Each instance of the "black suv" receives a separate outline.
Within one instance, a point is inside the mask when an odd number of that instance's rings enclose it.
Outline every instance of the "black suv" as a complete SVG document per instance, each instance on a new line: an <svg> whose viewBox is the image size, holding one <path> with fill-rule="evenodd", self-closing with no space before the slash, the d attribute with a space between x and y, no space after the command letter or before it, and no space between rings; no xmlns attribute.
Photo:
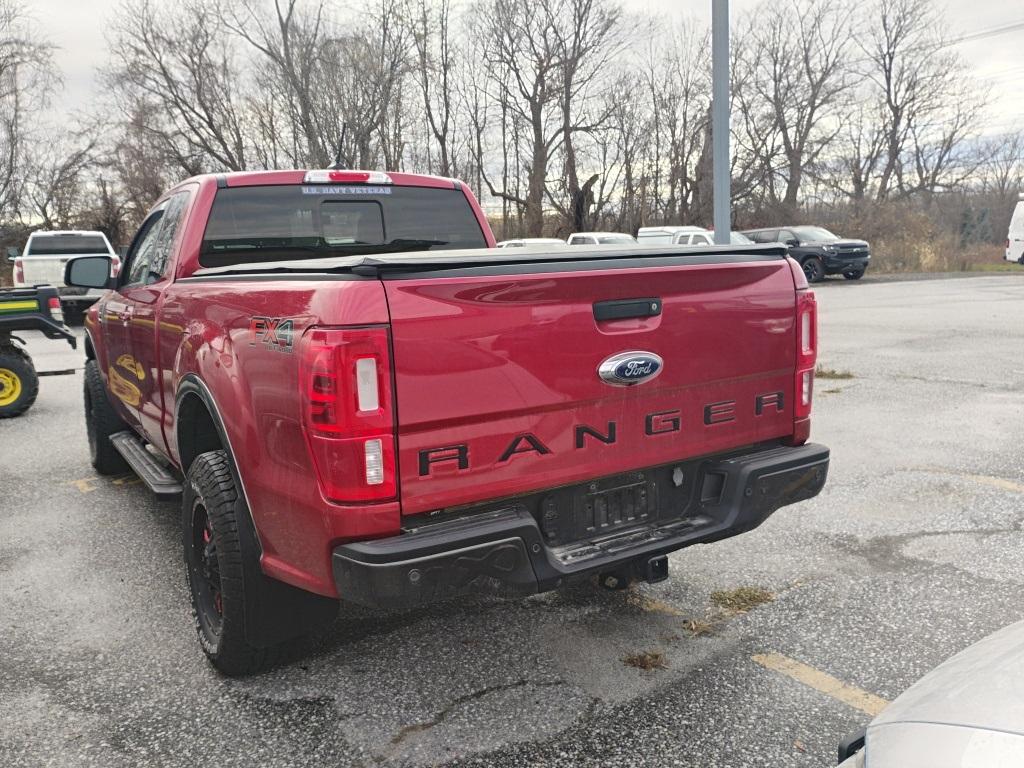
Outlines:
<svg viewBox="0 0 1024 768"><path fill-rule="evenodd" d="M790 256L800 263L809 282L818 282L827 274L841 274L846 278L852 280L860 279L866 271L870 258L869 244L865 241L840 238L822 227L812 226L791 226L793 227L747 230L742 233L758 243L770 243L779 242L788 246Z"/></svg>

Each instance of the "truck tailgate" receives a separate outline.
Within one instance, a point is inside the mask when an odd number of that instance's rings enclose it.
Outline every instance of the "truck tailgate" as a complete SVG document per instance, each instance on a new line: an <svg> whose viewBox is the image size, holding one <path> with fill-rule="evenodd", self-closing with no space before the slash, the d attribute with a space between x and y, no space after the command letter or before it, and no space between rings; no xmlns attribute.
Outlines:
<svg viewBox="0 0 1024 768"><path fill-rule="evenodd" d="M638 267L612 268L588 260L557 271L490 268L395 276L384 281L390 311L396 391L400 487L403 515L500 498L726 450L792 434L795 355L795 286L785 258L740 260L725 258L719 263L637 260ZM658 376L630 386L615 386L600 378L598 368L607 358L626 352L654 353L664 361ZM657 315L597 320L594 303L643 298L661 303Z"/></svg>
<svg viewBox="0 0 1024 768"><path fill-rule="evenodd" d="M58 287L64 286L64 267L70 257L62 256L25 256L22 261L25 284L30 285L49 284Z"/></svg>

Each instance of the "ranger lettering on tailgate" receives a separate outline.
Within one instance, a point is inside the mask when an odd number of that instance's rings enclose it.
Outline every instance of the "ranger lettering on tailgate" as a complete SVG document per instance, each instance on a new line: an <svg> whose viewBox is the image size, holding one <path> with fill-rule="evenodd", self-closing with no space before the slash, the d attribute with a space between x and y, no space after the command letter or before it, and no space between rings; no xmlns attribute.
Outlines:
<svg viewBox="0 0 1024 768"><path fill-rule="evenodd" d="M435 465L464 470L471 468L469 443L462 443L443 447L424 449L419 452L419 476L430 476ZM592 426L584 424L573 425L574 449L584 449L590 444L612 445L616 443L618 431L618 422L609 420L603 432ZM648 413L644 420L643 435L648 438L680 431L683 425L683 411L678 409ZM533 433L522 433L512 438L507 447L497 458L495 463L508 462L514 455L526 453L541 455L551 454L552 450ZM702 423L707 427L736 421L737 400L728 400L708 404L702 407ZM784 393L779 391L756 395L750 407L755 418L761 416L769 409L781 414L784 409Z"/></svg>

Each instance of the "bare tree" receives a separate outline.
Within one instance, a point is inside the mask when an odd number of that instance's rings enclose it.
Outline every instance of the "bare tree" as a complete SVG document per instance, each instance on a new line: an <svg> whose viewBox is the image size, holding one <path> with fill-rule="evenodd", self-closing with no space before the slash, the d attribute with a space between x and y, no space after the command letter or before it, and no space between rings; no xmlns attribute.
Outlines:
<svg viewBox="0 0 1024 768"><path fill-rule="evenodd" d="M569 199L568 207L549 194L549 199L568 217L571 209L584 210L585 193L579 181L574 136L594 131L606 117L589 110L601 102L592 92L618 44L615 36L620 13L617 6L608 0L544 0L538 4L525 0L481 0L472 13L484 22L475 28L483 43L493 95L503 114L503 123L523 131L523 146L516 145L517 160L521 158L526 178L525 194L512 190L506 182L498 190L485 173L490 194L518 205L525 215L525 231L533 236L542 232L544 202L548 187L549 164L559 151L563 156L564 190Z"/></svg>
<svg viewBox="0 0 1024 768"><path fill-rule="evenodd" d="M337 158L349 166L398 168L404 151L402 102L403 82L408 70L409 40L398 0L381 0L360 10L358 21L341 25L329 14L324 0L274 0L272 14L265 14L258 0L238 0L220 12L225 25L260 54L256 80L274 98L258 100L265 111L255 120L262 157L285 157L298 166L326 167ZM290 140L280 138L283 129Z"/></svg>
<svg viewBox="0 0 1024 768"><path fill-rule="evenodd" d="M52 59L53 47L32 33L33 25L20 0L0 0L0 223L20 209L20 198L26 174L26 150L39 138L32 135L33 122L46 106L59 80Z"/></svg>
<svg viewBox="0 0 1024 768"><path fill-rule="evenodd" d="M296 164L307 163L315 167L326 167L334 158L333 145L340 133L339 121L335 118L324 125L315 106L318 94L320 64L327 39L324 1L310 2L308 8L299 0L273 0L273 15L268 19L257 0L238 0L221 11L222 23L265 57L268 67L263 70L263 83L274 82L274 89L283 99L282 107L289 118L295 133Z"/></svg>
<svg viewBox="0 0 1024 768"><path fill-rule="evenodd" d="M844 63L848 59L850 32L847 22L851 8L847 0L772 0L755 8L747 18L742 49L747 57L745 65L751 74L748 81L750 97L742 103L756 117L763 109L764 115L759 122L761 128L767 127L777 142L781 155L778 167L772 167L769 176L781 175L782 194L777 198L787 212L795 210L804 176L837 135L840 124L838 109L850 82ZM774 147L775 142L765 136L758 141L762 148ZM772 151L764 159L771 164L774 155ZM769 189L776 195L775 183Z"/></svg>
<svg viewBox="0 0 1024 768"><path fill-rule="evenodd" d="M79 137L66 134L53 135L33 146L26 163L30 169L23 190L22 206L26 215L33 221L38 221L45 229L65 229L73 227L80 223L88 195L86 191L93 164L92 154L98 140L95 133Z"/></svg>
<svg viewBox="0 0 1024 768"><path fill-rule="evenodd" d="M589 227L590 211L595 201L593 189L602 173L591 174L581 185L576 135L592 134L603 126L616 104L595 97L597 92L616 83L608 74L619 57L626 39L621 24L621 8L608 0L542 0L542 5L550 17L554 48L558 63L558 106L561 122L560 150L563 172L558 186L563 188L567 203L561 204L548 192L556 208L575 232Z"/></svg>
<svg viewBox="0 0 1024 768"><path fill-rule="evenodd" d="M337 146L337 138L343 134L346 140L341 149L341 159L352 167L370 167L380 164L387 170L398 170L404 149L402 123L405 106L402 98L404 82L410 67L409 57L410 45L408 30L396 0L378 0L377 5L367 11L363 23L350 33L330 39L316 75L315 94L322 97L316 104L317 123L324 126L341 116L341 124L335 123L337 133L324 135L323 142Z"/></svg>
<svg viewBox="0 0 1024 768"><path fill-rule="evenodd" d="M482 0L471 13L483 22L477 31L488 66L492 96L500 105L502 126L523 124L528 132L525 149L526 195L508 185L508 158L503 162L502 188L497 190L484 167L484 178L492 195L517 205L525 213L525 230L532 236L540 235L543 228L543 205L548 163L555 144L561 136L561 127L553 113L558 99L558 63L555 40L550 27L548 14L528 0ZM502 145L507 148L508 142L503 136Z"/></svg>
<svg viewBox="0 0 1024 768"><path fill-rule="evenodd" d="M919 191L934 191L943 181L945 173L958 163L957 150L970 133L970 128L986 99L976 83L972 83L962 62L950 49L944 36L946 27L940 10L929 0L876 0L863 10L862 33L857 37L864 56L856 68L871 86L867 97L879 105L876 113L868 117L881 125L882 139L877 158L867 164L878 168L875 192L876 200L886 200L895 192L903 196Z"/></svg>
<svg viewBox="0 0 1024 768"><path fill-rule="evenodd" d="M983 151L986 161L982 167L980 177L981 187L985 192L993 193L1003 200L1012 201L1024 190L1024 129L991 137L984 144Z"/></svg>
<svg viewBox="0 0 1024 768"><path fill-rule="evenodd" d="M148 124L154 109L152 105L140 101L119 126L117 132L98 159L100 179L111 184L109 194L124 215L124 231L133 230L142 220L151 206L165 190L181 176L180 157L169 154L166 148L153 141L151 129Z"/></svg>
<svg viewBox="0 0 1024 768"><path fill-rule="evenodd" d="M427 171L464 178L490 212L500 210L504 237L612 226L628 230L654 222L709 224L711 209L710 63L707 27L691 21L673 27L624 16L616 0L475 0L463 16L454 0L363 0L345 9L331 0L182 0L171 12L153 0L124 0L112 23L104 107L86 127L54 132L37 120L55 81L49 48L31 35L20 0L0 0L0 217L57 226L92 221L109 232L127 232L163 190L181 176L216 169L323 167L337 160L350 167ZM811 215L812 205L854 203L853 210L905 198L932 217L974 195L978 216L995 223L1020 184L1021 137L984 142L976 134L983 97L944 36L942 16L929 0L873 0L866 10L855 11L852 0L764 0L740 26L733 45L731 178L734 207L745 222ZM641 56L630 42L635 38L650 40Z"/></svg>
<svg viewBox="0 0 1024 768"><path fill-rule="evenodd" d="M423 101L425 120L437 151L437 163L431 162L431 152L427 153L428 167L435 168L441 176L456 176L455 148L456 98L456 63L460 53L455 47L451 25L451 0L415 0L411 22L416 56L416 75Z"/></svg>
<svg viewBox="0 0 1024 768"><path fill-rule="evenodd" d="M155 105L157 112L150 124L153 139L165 144L169 152L180 157L183 170L210 169L237 171L247 168L247 150L244 125L241 76L235 64L231 40L216 11L200 0L186 0L170 10L162 9L152 0L124 0L116 17L110 42L116 63L105 76L125 113L141 100Z"/></svg>
<svg viewBox="0 0 1024 768"><path fill-rule="evenodd" d="M695 220L694 210L700 208L697 174L699 161L709 134L708 115L710 100L710 48L708 31L690 21L682 23L667 40L657 40L649 50L642 71L644 93L650 117L649 134L651 141L646 183L650 201L645 207L644 222L691 223ZM678 40L691 41L690 45L678 45Z"/></svg>

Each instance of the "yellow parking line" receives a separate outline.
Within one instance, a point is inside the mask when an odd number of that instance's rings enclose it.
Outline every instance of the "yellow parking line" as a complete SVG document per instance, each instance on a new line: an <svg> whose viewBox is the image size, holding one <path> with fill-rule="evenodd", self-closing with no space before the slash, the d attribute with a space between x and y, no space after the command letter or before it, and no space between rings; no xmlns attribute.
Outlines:
<svg viewBox="0 0 1024 768"><path fill-rule="evenodd" d="M887 706L888 701L854 686L847 684L828 674L817 669L777 653L768 653L752 655L752 660L763 667L775 671L863 712L871 716L876 716Z"/></svg>

